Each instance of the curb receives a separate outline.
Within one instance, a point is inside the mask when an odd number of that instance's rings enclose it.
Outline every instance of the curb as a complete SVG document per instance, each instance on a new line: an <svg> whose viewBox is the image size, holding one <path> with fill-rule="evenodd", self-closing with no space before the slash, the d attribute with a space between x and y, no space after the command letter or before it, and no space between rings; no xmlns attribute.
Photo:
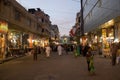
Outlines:
<svg viewBox="0 0 120 80"><path fill-rule="evenodd" d="M15 56L6 58L2 60L0 60L0 64L1 64L8 61L18 58L25 56L26 55L21 55L19 56Z"/></svg>

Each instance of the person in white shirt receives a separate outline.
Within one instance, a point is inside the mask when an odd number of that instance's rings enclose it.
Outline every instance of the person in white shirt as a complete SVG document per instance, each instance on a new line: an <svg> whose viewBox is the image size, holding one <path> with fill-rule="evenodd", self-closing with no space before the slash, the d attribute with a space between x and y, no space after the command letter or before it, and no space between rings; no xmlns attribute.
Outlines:
<svg viewBox="0 0 120 80"><path fill-rule="evenodd" d="M58 52L58 55L62 55L62 46L60 45L59 44L57 48Z"/></svg>
<svg viewBox="0 0 120 80"><path fill-rule="evenodd" d="M47 45L46 48L45 53L46 51L46 57L50 57L50 53L51 49L49 45Z"/></svg>

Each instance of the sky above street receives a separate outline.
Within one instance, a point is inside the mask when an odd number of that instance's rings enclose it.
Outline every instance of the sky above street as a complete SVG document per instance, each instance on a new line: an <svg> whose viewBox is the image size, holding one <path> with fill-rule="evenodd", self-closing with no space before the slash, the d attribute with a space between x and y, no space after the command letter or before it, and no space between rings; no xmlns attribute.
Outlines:
<svg viewBox="0 0 120 80"><path fill-rule="evenodd" d="M58 26L60 33L61 37L63 35L69 35L69 32L72 27L73 26L74 26L76 19L76 13L80 11L80 4L79 0L15 0L17 1L23 6L27 9L32 8L39 8L43 11L50 16L50 20L52 23L53 24L59 25Z"/></svg>

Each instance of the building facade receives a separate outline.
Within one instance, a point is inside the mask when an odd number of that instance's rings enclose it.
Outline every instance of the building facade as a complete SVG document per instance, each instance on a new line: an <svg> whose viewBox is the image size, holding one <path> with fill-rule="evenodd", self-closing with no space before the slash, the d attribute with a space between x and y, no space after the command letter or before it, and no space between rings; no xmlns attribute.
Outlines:
<svg viewBox="0 0 120 80"><path fill-rule="evenodd" d="M44 38L44 41L48 42L50 40L46 40L46 37L49 37L50 31L49 31L51 23L48 15L44 13L39 11L40 10L36 11L35 15L30 13L22 6L16 1L14 0L0 0L0 59L4 59L6 56L10 56L21 55L23 51L21 51L27 47L29 49L33 47L33 45L41 45L42 41L39 39ZM38 14L38 12L43 16L34 16ZM44 46L43 44L42 46Z"/></svg>
<svg viewBox="0 0 120 80"><path fill-rule="evenodd" d="M118 0L115 1L115 2L112 0L83 0L83 12L84 26L84 30L85 34L84 32L86 38L85 38L90 45L94 46L94 50L100 51L99 50L97 50L101 48L103 55L110 55L110 47L112 43L117 42L119 43L120 41L120 24L119 26L120 22L120 1ZM76 23L79 23L81 29L81 13L82 12L78 12L76 18ZM81 35L82 31L78 29L77 29L75 33L78 33L74 36ZM76 28L78 27L74 27Z"/></svg>
<svg viewBox="0 0 120 80"><path fill-rule="evenodd" d="M120 1L118 0L115 1L115 2L112 0L94 0L90 1L86 0L84 2L84 7L83 5L84 9L83 13L84 15L84 29L87 34L88 32L88 35L89 43L93 44L97 45L96 44L101 46L103 55L110 55L110 47L112 43L117 42L119 43L120 41L120 37L118 36L120 36L119 32L120 28L120 18L119 20L120 12Z"/></svg>
<svg viewBox="0 0 120 80"><path fill-rule="evenodd" d="M59 30L57 25L51 25L52 32L51 39L58 41L60 37L60 35Z"/></svg>
<svg viewBox="0 0 120 80"><path fill-rule="evenodd" d="M49 15L45 14L40 8L34 9L36 8L30 8L32 9L28 9L28 12L35 16L38 22L40 23L39 26L41 26L41 31L42 33L40 35L40 41L39 42L42 46L43 47L47 45L48 43L49 45L49 40L51 36L51 29L52 31L51 26L52 24L51 23Z"/></svg>

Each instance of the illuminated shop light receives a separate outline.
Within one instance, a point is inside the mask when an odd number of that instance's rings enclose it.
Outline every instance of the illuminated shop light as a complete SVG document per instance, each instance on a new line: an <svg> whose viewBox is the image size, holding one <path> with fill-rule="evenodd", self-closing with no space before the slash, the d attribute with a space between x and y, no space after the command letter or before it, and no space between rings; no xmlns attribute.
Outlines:
<svg viewBox="0 0 120 80"><path fill-rule="evenodd" d="M74 40L74 44L77 44L76 40L75 42Z"/></svg>
<svg viewBox="0 0 120 80"><path fill-rule="evenodd" d="M32 43L36 41L34 40L32 40Z"/></svg>
<svg viewBox="0 0 120 80"><path fill-rule="evenodd" d="M114 43L119 43L119 39L116 38L114 41Z"/></svg>
<svg viewBox="0 0 120 80"><path fill-rule="evenodd" d="M85 33L85 35L88 35L88 33Z"/></svg>

